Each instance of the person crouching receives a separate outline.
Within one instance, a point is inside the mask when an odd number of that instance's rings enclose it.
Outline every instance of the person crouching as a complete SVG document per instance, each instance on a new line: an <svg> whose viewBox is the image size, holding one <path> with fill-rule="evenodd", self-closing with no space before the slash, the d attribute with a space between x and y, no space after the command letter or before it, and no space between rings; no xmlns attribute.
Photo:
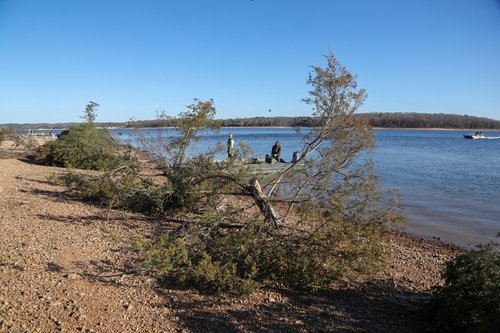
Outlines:
<svg viewBox="0 0 500 333"><path fill-rule="evenodd" d="M272 148L271 157L277 161L279 164L280 160L281 148L279 141L276 141Z"/></svg>

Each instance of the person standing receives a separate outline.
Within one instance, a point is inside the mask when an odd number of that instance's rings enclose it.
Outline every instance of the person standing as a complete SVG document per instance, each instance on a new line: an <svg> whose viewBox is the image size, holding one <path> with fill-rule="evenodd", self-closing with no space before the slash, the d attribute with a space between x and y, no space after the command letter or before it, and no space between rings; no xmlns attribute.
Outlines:
<svg viewBox="0 0 500 333"><path fill-rule="evenodd" d="M272 150L271 157L275 159L279 164L280 160L281 148L279 141L276 141L272 148Z"/></svg>
<svg viewBox="0 0 500 333"><path fill-rule="evenodd" d="M233 158L234 156L234 141L232 132L230 132L228 136L227 145L227 150L228 158Z"/></svg>

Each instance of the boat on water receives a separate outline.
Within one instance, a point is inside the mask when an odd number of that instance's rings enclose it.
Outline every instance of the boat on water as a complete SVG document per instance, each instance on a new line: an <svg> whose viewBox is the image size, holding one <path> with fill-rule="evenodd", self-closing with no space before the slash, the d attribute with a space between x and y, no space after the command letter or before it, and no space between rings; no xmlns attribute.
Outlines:
<svg viewBox="0 0 500 333"><path fill-rule="evenodd" d="M469 139L484 139L487 137L483 135L482 132L478 131L472 134L463 134L464 138Z"/></svg>
<svg viewBox="0 0 500 333"><path fill-rule="evenodd" d="M468 134L463 134L464 138L469 139L500 139L500 137L496 136L485 136L482 132L478 131L477 132Z"/></svg>

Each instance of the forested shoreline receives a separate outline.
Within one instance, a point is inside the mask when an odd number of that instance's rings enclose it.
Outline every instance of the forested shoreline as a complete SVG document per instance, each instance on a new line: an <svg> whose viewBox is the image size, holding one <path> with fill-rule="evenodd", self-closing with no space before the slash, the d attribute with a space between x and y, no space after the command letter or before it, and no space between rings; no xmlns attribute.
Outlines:
<svg viewBox="0 0 500 333"><path fill-rule="evenodd" d="M409 113L360 113L356 116L363 119L369 124L374 127L383 128L432 128L455 129L500 129L500 121L487 118L463 115L441 114ZM263 117L233 118L217 120L220 126L225 127L314 127L319 125L319 118L302 116L300 117ZM176 127L177 118L159 120L132 121L127 123L127 127L159 127L163 126L172 127Z"/></svg>
<svg viewBox="0 0 500 333"><path fill-rule="evenodd" d="M464 115L444 114L407 113L365 113L363 114L358 114L358 116L365 118L368 123L374 127L389 128L422 128L465 129L500 129L500 121L487 118Z"/></svg>
<svg viewBox="0 0 500 333"><path fill-rule="evenodd" d="M362 118L369 124L374 127L381 128L424 128L459 129L474 129L495 130L500 129L500 121L488 118L464 115L446 114L404 113L360 113L356 116ZM222 127L313 127L318 125L318 118L312 117L301 116L299 117L259 117L237 118L219 119L215 121ZM177 127L178 117L169 117L158 120L133 120L126 122L100 122L98 126L107 127L144 128L167 127ZM2 124L0 127L12 127L21 129L34 128L45 128L49 129L60 128L67 128L77 124L75 123L59 123L53 124L41 123L31 124Z"/></svg>

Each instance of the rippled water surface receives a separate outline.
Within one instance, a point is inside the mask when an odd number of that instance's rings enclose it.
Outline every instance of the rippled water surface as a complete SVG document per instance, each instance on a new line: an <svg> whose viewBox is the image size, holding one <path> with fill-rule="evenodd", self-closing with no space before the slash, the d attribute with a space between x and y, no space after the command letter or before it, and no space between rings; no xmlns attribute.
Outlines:
<svg viewBox="0 0 500 333"><path fill-rule="evenodd" d="M397 188L401 195L402 202L408 219L407 230L417 234L429 237L439 237L443 240L465 245L472 245L493 240L500 229L500 140L469 140L463 138L464 131L396 130L378 130L376 134L377 150L374 157L378 160L378 170L386 187ZM491 136L498 136L499 132L486 132Z"/></svg>
<svg viewBox="0 0 500 333"><path fill-rule="evenodd" d="M393 188L399 191L403 208L407 217L406 231L429 238L434 237L461 245L473 245L494 240L496 235L500 230L500 140L472 140L463 138L464 131L416 130L376 130L376 140L377 148L373 157L385 188ZM229 131L233 132L236 142L242 142L251 147L256 155L262 157L270 153L271 147L277 139L282 144L282 155L285 160L290 160L293 152L301 149L301 140L293 128L226 128L217 133L208 133L207 138L192 147L192 151L202 151L215 146L219 142L224 144ZM118 137L127 138L129 133L125 130L114 130ZM175 130L164 131L162 136L175 136ZM500 132L482 132L490 136L500 136ZM224 153L220 153L217 157L224 158Z"/></svg>

